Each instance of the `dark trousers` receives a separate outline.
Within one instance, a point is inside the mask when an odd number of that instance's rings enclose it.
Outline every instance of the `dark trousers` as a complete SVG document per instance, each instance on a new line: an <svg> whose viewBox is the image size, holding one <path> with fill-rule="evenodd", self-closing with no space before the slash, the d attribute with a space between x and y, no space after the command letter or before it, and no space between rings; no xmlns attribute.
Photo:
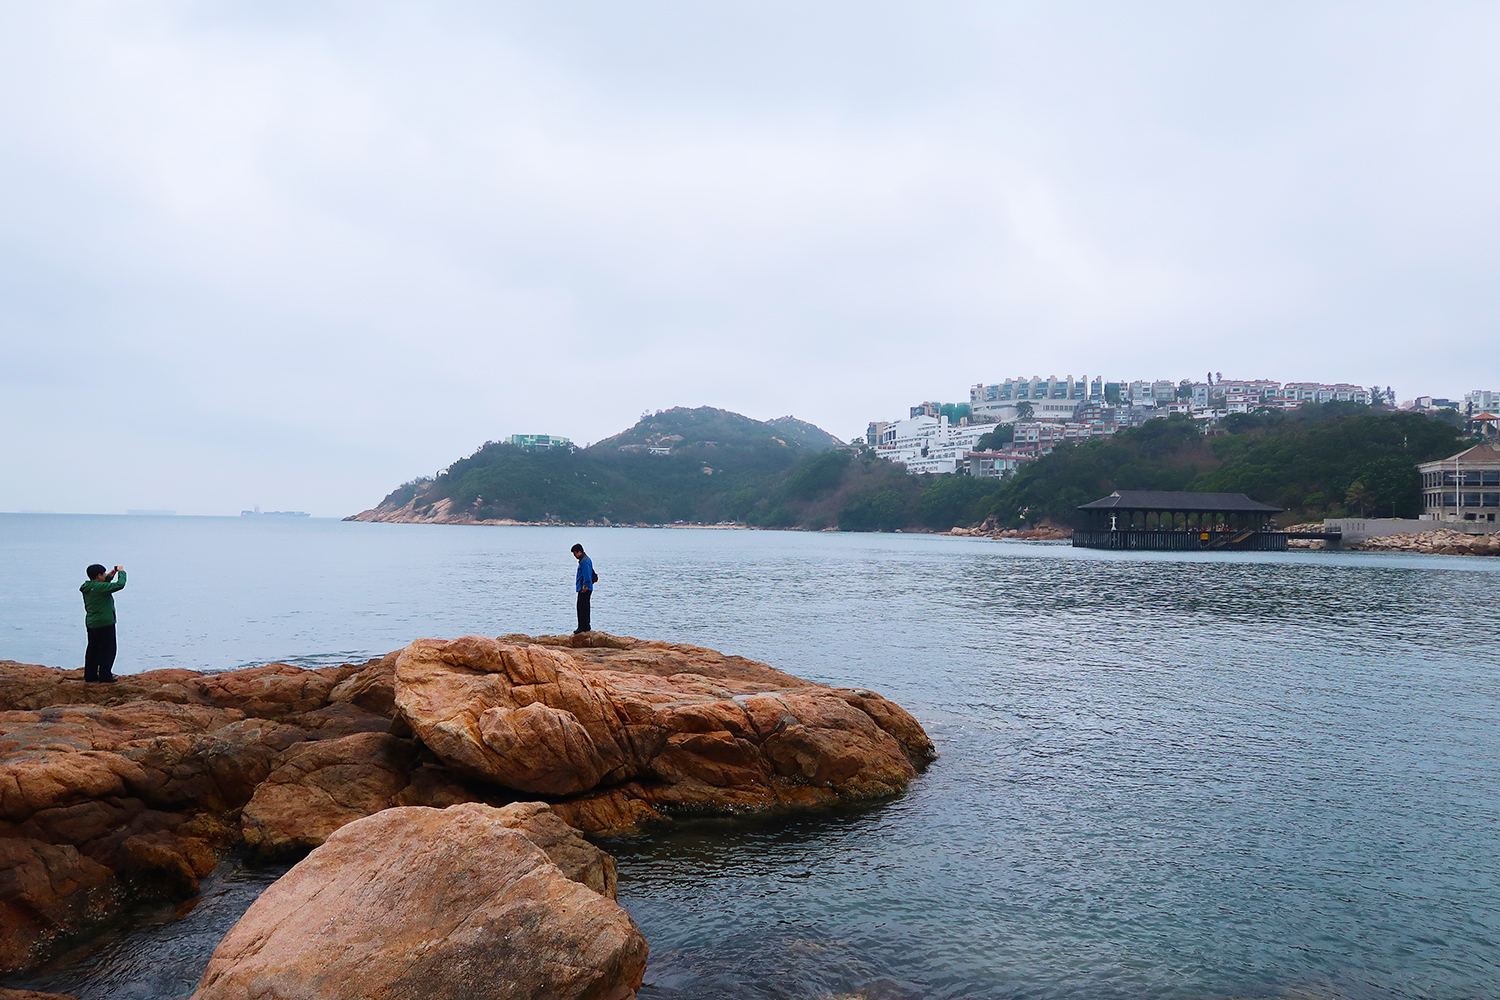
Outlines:
<svg viewBox="0 0 1500 1000"><path fill-rule="evenodd" d="M117 652L116 626L111 624L87 629L88 639L85 655L84 666L86 682L106 681L112 679L112 668Z"/></svg>
<svg viewBox="0 0 1500 1000"><path fill-rule="evenodd" d="M590 605L592 590L580 590L577 595L577 610L578 626L574 634L591 631L591 609Z"/></svg>

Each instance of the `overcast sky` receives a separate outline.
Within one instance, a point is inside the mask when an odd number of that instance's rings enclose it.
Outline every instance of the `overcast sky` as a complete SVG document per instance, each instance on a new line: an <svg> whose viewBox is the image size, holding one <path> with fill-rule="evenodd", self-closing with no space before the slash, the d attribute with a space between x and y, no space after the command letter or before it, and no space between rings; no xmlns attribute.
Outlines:
<svg viewBox="0 0 1500 1000"><path fill-rule="evenodd" d="M390 489L513 432L546 432L591 442L625 428L647 410L709 404L764 419L794 413L846 438L923 400L966 401L970 384L1036 374L1121 378L1250 377L1392 385L1400 398L1500 387L1500 128L1500 5L1486 4L594 3L4 3L0 19L0 510L235 512L252 504L341 516L374 505Z"/></svg>

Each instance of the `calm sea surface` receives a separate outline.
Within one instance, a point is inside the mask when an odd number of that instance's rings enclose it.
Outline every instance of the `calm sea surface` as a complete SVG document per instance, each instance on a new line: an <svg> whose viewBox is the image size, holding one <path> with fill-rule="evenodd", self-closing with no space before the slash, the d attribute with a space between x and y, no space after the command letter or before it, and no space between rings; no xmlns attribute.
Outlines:
<svg viewBox="0 0 1500 1000"><path fill-rule="evenodd" d="M82 662L82 568L93 561L127 566L130 584L118 597L122 673L168 666L217 669L278 660L315 666L379 655L420 636L571 631L572 541L587 546L601 575L593 622L616 633L711 645L830 684L869 686L899 701L922 721L943 755L904 797L884 805L792 820L694 823L646 838L608 842L621 867L620 896L652 945L644 998L1159 998L1272 997L1353 999L1500 997L1500 561L1376 554L1105 554L1061 546L933 537L678 530L478 528L237 519L0 515L0 657L72 667ZM220 935L277 872L226 863L187 918L118 935L91 957L79 953L25 983L73 992L83 1000L184 997Z"/></svg>

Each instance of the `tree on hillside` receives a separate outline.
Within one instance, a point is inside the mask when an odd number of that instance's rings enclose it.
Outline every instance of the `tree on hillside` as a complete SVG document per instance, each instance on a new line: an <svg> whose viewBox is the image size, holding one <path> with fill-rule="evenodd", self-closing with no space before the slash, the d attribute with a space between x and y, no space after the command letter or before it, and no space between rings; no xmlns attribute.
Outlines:
<svg viewBox="0 0 1500 1000"><path fill-rule="evenodd" d="M1244 492L1252 498L1291 509L1324 507L1344 499L1353 483L1358 479L1370 494L1367 505L1384 512L1393 503L1397 511L1416 513L1420 498L1416 483L1416 464L1452 453L1456 429L1443 422L1415 413L1377 413L1360 404L1324 404L1319 408L1302 407L1286 420L1268 419L1268 426L1254 428L1250 433L1232 434L1215 440L1213 448L1224 464L1194 481L1192 489L1226 492Z"/></svg>
<svg viewBox="0 0 1500 1000"><path fill-rule="evenodd" d="M1368 507L1373 497L1371 492L1362 481L1357 480L1350 484L1345 494L1345 503L1350 507L1356 510L1361 517L1365 516Z"/></svg>
<svg viewBox="0 0 1500 1000"><path fill-rule="evenodd" d="M980 450L993 450L1014 442L1014 424L1000 424L993 430L981 436L976 443L976 447Z"/></svg>
<svg viewBox="0 0 1500 1000"><path fill-rule="evenodd" d="M908 498L896 489L887 489L877 494L860 498L847 505L839 516L838 527L845 531L894 531L908 526L911 520L908 508Z"/></svg>
<svg viewBox="0 0 1500 1000"><path fill-rule="evenodd" d="M925 486L917 506L917 516L922 526L937 530L966 526L983 520L1003 487L1001 480L955 474L926 477L935 480Z"/></svg>
<svg viewBox="0 0 1500 1000"><path fill-rule="evenodd" d="M1367 464L1358 471L1358 482L1363 485L1368 496L1365 504L1375 516L1404 517L1413 518L1419 516L1422 509L1421 478L1415 461L1402 458L1383 458Z"/></svg>
<svg viewBox="0 0 1500 1000"><path fill-rule="evenodd" d="M1033 405L1030 401L1024 400L1017 404L1016 411L1016 420L1023 421L1031 420L1034 415L1034 409Z"/></svg>

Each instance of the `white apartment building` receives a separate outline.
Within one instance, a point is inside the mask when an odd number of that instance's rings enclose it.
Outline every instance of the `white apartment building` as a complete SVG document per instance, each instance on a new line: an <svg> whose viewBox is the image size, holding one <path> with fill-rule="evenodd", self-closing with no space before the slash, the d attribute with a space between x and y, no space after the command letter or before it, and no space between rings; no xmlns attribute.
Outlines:
<svg viewBox="0 0 1500 1000"><path fill-rule="evenodd" d="M1193 407L1200 409L1208 407L1212 398L1222 396L1228 404L1247 404L1247 409L1252 409L1263 401L1268 402L1277 398L1282 389L1281 383L1270 380L1222 380L1210 386L1206 383L1193 383ZM1247 411L1230 409L1229 412L1245 412Z"/></svg>
<svg viewBox="0 0 1500 1000"><path fill-rule="evenodd" d="M1342 383L1336 384L1306 383L1286 383L1281 390L1278 399L1300 402L1318 402L1347 401L1370 405L1371 397L1369 389L1356 385Z"/></svg>
<svg viewBox="0 0 1500 1000"><path fill-rule="evenodd" d="M1122 393L1122 401L1132 405L1155 406L1167 406L1176 401L1177 384L1168 380L1160 380L1152 381L1138 380L1129 382Z"/></svg>
<svg viewBox="0 0 1500 1000"><path fill-rule="evenodd" d="M953 473L963 467L966 453L976 450L978 439L994 428L984 424L960 426L951 425L946 416L931 417L925 414L905 420L887 424L881 431L875 449L878 457L905 465L908 473Z"/></svg>
<svg viewBox="0 0 1500 1000"><path fill-rule="evenodd" d="M1466 414L1470 413L1477 414L1485 412L1500 413L1500 392L1475 389L1464 395L1460 412Z"/></svg>

